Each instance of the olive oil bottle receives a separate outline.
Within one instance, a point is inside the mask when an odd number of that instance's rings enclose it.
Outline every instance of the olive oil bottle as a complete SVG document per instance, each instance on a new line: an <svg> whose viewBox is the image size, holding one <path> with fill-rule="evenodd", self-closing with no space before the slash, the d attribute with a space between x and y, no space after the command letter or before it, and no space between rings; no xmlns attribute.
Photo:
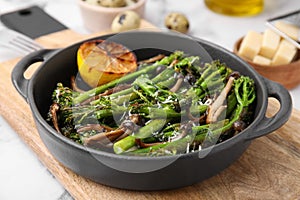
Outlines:
<svg viewBox="0 0 300 200"><path fill-rule="evenodd" d="M211 10L217 13L234 16L252 16L261 13L264 7L264 0L205 0L205 5Z"/></svg>

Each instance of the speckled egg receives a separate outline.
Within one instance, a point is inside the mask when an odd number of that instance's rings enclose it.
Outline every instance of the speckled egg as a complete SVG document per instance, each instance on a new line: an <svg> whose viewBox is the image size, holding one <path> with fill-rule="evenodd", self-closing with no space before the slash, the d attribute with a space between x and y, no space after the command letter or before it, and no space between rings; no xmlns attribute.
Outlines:
<svg viewBox="0 0 300 200"><path fill-rule="evenodd" d="M82 0L82 1L92 5L100 5L98 2L98 0Z"/></svg>
<svg viewBox="0 0 300 200"><path fill-rule="evenodd" d="M99 1L101 6L108 7L123 7L127 5L125 0L97 0Z"/></svg>
<svg viewBox="0 0 300 200"><path fill-rule="evenodd" d="M175 12L173 12L169 14L165 17L165 25L168 29L176 31L183 33L184 33L188 32L189 28L189 22L185 15Z"/></svg>
<svg viewBox="0 0 300 200"><path fill-rule="evenodd" d="M124 11L126 12L119 13L114 19L111 26L112 31L117 32L125 31L139 28L140 27L141 19L139 15L136 12L132 11Z"/></svg>
<svg viewBox="0 0 300 200"><path fill-rule="evenodd" d="M125 0L128 7L129 6L130 6L138 2L138 0Z"/></svg>
<svg viewBox="0 0 300 200"><path fill-rule="evenodd" d="M92 5L96 5L106 7L123 7L127 5L127 4L126 0L81 0Z"/></svg>

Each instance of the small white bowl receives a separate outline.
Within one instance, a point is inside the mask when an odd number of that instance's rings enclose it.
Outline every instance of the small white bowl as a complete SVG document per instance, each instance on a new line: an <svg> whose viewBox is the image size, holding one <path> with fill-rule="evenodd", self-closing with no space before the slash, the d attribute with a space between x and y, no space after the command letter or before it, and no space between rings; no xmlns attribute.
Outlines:
<svg viewBox="0 0 300 200"><path fill-rule="evenodd" d="M81 11L81 13L85 27L90 31L95 32L108 30L111 28L111 24L114 18L120 13L125 11L130 10L137 12L140 16L142 18L143 18L146 0L139 0L138 2L128 6L122 7L112 8L114 7L105 7L94 5L92 5L81 0L77 0Z"/></svg>

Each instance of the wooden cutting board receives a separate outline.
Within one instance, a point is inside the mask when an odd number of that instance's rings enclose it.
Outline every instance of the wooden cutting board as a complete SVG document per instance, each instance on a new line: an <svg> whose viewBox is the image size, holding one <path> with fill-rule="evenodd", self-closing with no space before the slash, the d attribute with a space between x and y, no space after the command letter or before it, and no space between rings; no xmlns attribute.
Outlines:
<svg viewBox="0 0 300 200"><path fill-rule="evenodd" d="M288 122L282 127L276 131L266 136L254 140L244 154L234 163L229 167L217 175L209 179L195 185L175 190L168 191L146 192L126 191L105 186L93 182L77 175L60 164L48 151L42 142L35 127L29 106L21 97L12 85L10 78L12 69L19 59L16 59L0 63L0 113L8 122L19 135L22 140L33 150L41 161L57 179L69 192L76 199L82 199L86 200L95 199L105 200L110 199L153 199L157 200L174 199L186 200L191 199L280 199L300 199L300 111L293 110L292 115ZM97 36L109 32L103 32L90 35L81 35L69 30L59 32L39 38L36 40L46 48L59 48L93 36ZM274 100L269 100L268 114L270 115L276 112L279 106ZM142 27L152 27L154 26L144 21Z"/></svg>

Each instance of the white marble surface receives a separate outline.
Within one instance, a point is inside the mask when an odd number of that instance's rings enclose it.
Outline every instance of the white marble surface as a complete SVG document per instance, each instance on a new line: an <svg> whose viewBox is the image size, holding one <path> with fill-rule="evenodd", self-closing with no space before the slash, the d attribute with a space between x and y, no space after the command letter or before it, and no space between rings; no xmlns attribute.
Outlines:
<svg viewBox="0 0 300 200"><path fill-rule="evenodd" d="M265 11L256 17L230 17L216 14L207 9L202 0L187 0L183 1L175 0L148 0L145 17L149 21L159 27L164 28L163 22L166 14L172 11L179 11L185 14L190 21L191 28L188 34L194 36L211 41L231 50L235 41L246 33L250 29L258 31L262 31L266 28L265 23L266 19L292 11L300 8L300 0L265 0ZM33 152L24 144L13 130L9 126L0 115L0 157L1 161L0 168L0 200L28 199L32 200L39 199L68 199L69 197L63 188L39 161ZM75 0L54 0L50 1L42 0L0 0L0 13L1 13L36 2L43 7L51 15L71 29L81 33L88 33L88 31L84 28L78 7ZM19 56L12 51L4 48L0 46L0 62ZM298 87L290 91L293 99L295 108L300 109L300 85Z"/></svg>

